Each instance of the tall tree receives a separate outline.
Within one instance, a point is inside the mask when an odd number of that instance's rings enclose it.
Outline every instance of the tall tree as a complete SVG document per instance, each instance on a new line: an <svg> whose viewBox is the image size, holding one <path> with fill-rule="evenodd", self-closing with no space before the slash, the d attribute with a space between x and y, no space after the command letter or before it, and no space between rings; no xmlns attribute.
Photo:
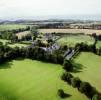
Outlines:
<svg viewBox="0 0 101 100"><path fill-rule="evenodd" d="M38 30L38 28L34 26L32 26L30 30L31 30L32 35L34 36L34 41L36 39L39 33Z"/></svg>

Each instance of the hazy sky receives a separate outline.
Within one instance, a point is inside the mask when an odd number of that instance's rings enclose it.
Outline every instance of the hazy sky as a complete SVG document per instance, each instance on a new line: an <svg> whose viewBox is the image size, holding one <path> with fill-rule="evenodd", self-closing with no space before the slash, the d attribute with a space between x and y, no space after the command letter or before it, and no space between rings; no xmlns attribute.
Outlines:
<svg viewBox="0 0 101 100"><path fill-rule="evenodd" d="M94 15L92 14L97 15L95 14L100 15L101 9L101 0L0 0L0 18L15 17L20 17L18 18L22 17L37 16L47 16L52 15L50 16L57 15L55 16L62 15L83 15L81 14L86 15Z"/></svg>

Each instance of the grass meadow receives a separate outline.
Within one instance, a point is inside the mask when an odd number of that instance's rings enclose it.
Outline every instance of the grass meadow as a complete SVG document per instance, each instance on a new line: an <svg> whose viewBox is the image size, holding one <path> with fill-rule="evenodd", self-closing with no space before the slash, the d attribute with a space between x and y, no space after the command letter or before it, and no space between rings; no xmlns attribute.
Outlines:
<svg viewBox="0 0 101 100"><path fill-rule="evenodd" d="M64 70L63 70L61 65L46 63L41 62L39 61L35 61L27 59L18 59L10 62L6 63L2 65L0 65L0 100L62 100L60 97L57 94L58 89L63 89L69 96L68 98L64 99L63 100L68 100L66 99L73 100L87 100L87 98L76 89L71 86L67 85L65 82L60 79L60 77Z"/></svg>
<svg viewBox="0 0 101 100"><path fill-rule="evenodd" d="M74 35L76 36L72 35L67 35L67 36L62 38L57 41L59 44L64 45L75 46L75 44L83 42L89 44L93 44L94 43L94 39L92 37L85 35Z"/></svg>
<svg viewBox="0 0 101 100"><path fill-rule="evenodd" d="M92 53L82 52L75 60L76 64L77 62L77 66L78 72L77 73L73 73L74 75L80 77L81 80L85 81L90 82L92 86L97 87L95 88L101 92L101 56L96 55Z"/></svg>

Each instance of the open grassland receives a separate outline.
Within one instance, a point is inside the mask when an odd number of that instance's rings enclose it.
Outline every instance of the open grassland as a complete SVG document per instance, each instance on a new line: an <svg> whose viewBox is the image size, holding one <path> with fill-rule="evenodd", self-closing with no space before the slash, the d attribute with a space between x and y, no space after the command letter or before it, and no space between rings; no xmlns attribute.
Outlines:
<svg viewBox="0 0 101 100"><path fill-rule="evenodd" d="M99 35L100 33L101 35L101 30L97 30L87 29L40 29L39 31L42 33L54 33L52 32L61 33L79 33L90 34L95 33Z"/></svg>
<svg viewBox="0 0 101 100"><path fill-rule="evenodd" d="M55 64L45 63L39 61L35 61L27 59L23 60L24 59L20 59L18 60L14 60L10 62L6 63L2 65L0 65L0 100L61 100L63 99L59 98L57 94L58 89L64 89L65 92L71 96L62 100L67 100L67 99L72 100L88 100L84 95L78 92L78 90L68 85L60 79L60 76L63 72L62 66L60 65Z"/></svg>
<svg viewBox="0 0 101 100"><path fill-rule="evenodd" d="M25 32L20 32L15 35L19 37L17 38L20 39L24 36L29 35L27 34L31 34L31 32L29 31L23 31Z"/></svg>
<svg viewBox="0 0 101 100"><path fill-rule="evenodd" d="M26 28L27 25L17 24L2 24L4 25L0 25L0 31L10 30L22 28Z"/></svg>
<svg viewBox="0 0 101 100"><path fill-rule="evenodd" d="M74 74L74 75L80 77L81 80L85 81L90 82L92 86L96 87L98 91L99 90L101 93L101 56L96 55L92 53L82 52L75 60L76 64L77 62L77 68L78 66L77 71L79 72L75 73Z"/></svg>
<svg viewBox="0 0 101 100"><path fill-rule="evenodd" d="M74 35L76 36L72 35L67 35L69 36L66 36L62 38L57 41L59 44L64 45L75 46L75 44L83 42L89 44L93 44L94 43L94 39L92 37L85 35Z"/></svg>

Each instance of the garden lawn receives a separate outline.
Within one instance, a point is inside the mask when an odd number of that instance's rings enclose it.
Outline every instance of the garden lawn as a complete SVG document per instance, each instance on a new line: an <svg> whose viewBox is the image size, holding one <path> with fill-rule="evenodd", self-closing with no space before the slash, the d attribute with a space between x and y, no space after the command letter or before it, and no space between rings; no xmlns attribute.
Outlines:
<svg viewBox="0 0 101 100"><path fill-rule="evenodd" d="M55 64L45 63L39 61L35 61L27 59L20 59L18 60L14 60L10 62L6 63L2 65L0 65L0 100L62 100L58 95L57 94L58 89L63 89L67 94L72 95L68 98L64 99L63 100L87 100L87 98L82 94L78 92L78 90L70 86L60 79L60 76L63 72L62 66L60 65Z"/></svg>
<svg viewBox="0 0 101 100"><path fill-rule="evenodd" d="M75 77L76 76L80 77L81 80L89 82L92 86L96 87L98 91L99 90L101 93L101 56L96 55L92 53L82 52L75 60L75 62L78 64L82 64L78 67L82 70L78 70L82 72L73 73Z"/></svg>

